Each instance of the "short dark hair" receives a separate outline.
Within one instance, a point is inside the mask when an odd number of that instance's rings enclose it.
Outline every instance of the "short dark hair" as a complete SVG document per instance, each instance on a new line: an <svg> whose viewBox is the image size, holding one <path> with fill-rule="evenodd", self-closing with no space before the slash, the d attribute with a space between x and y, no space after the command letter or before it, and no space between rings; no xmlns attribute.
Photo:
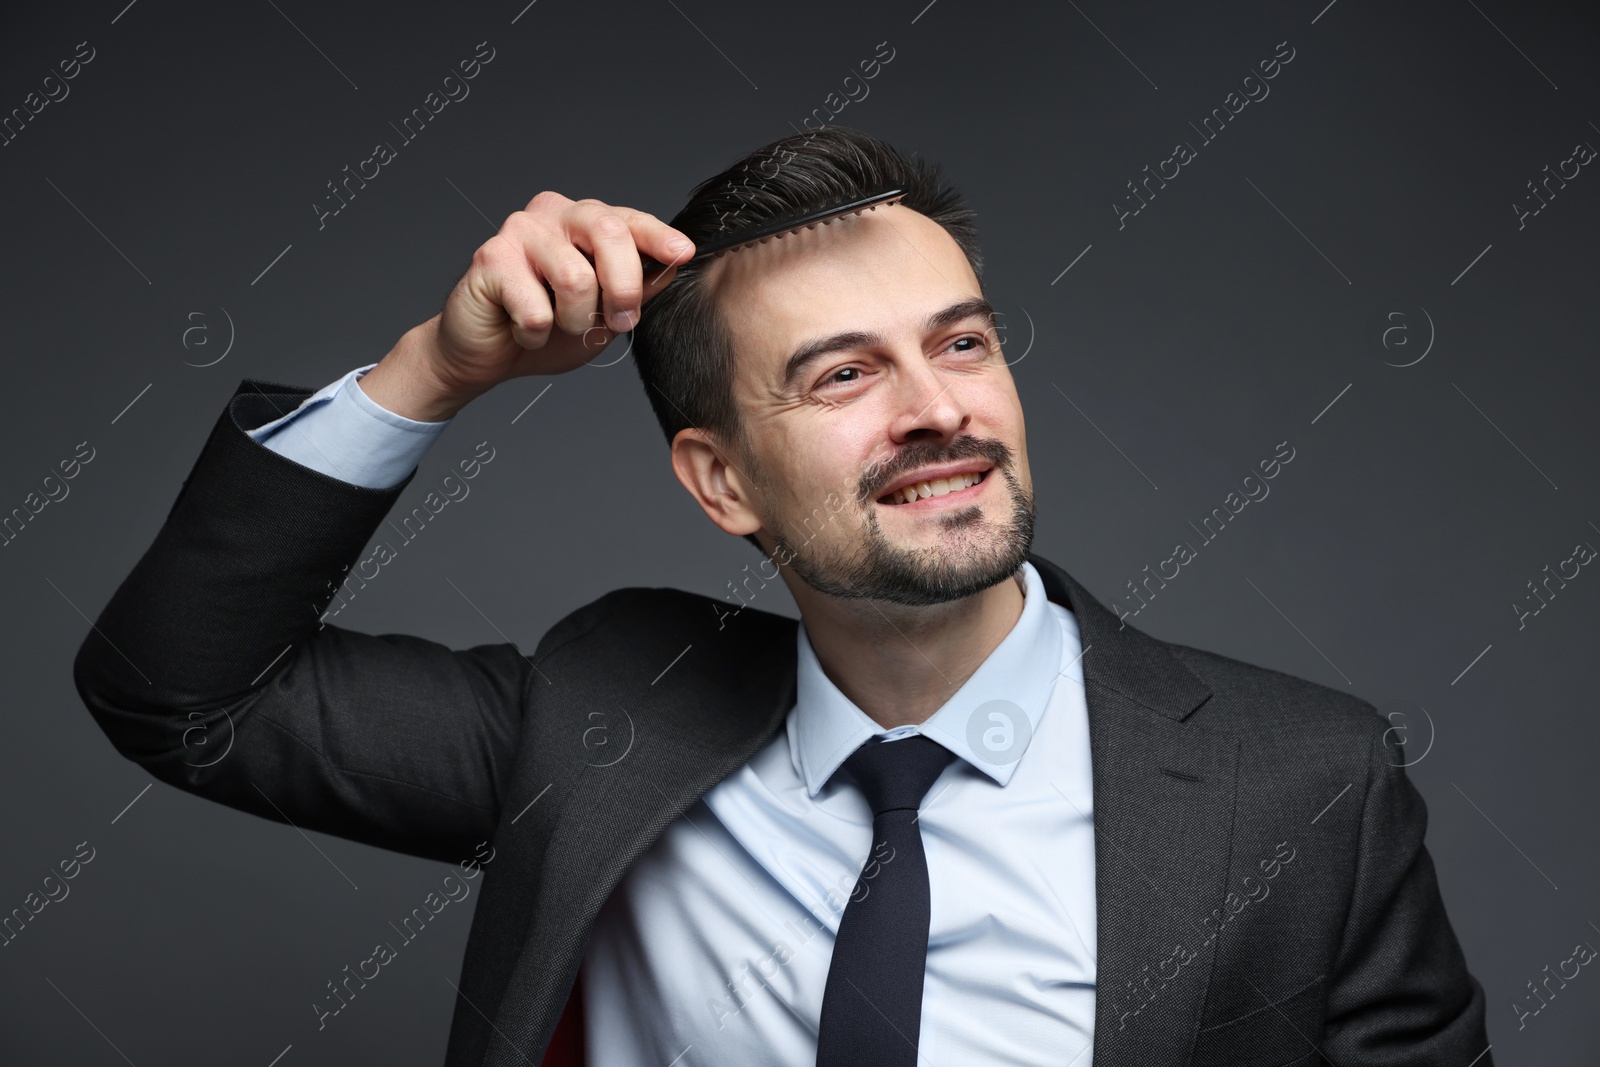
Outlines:
<svg viewBox="0 0 1600 1067"><path fill-rule="evenodd" d="M784 137L757 150L693 188L688 202L669 223L699 244L719 235L897 186L907 190L900 203L941 225L958 244L981 283L983 261L977 243L975 215L957 190L944 181L937 163L906 157L882 140L850 127L827 126ZM649 301L632 336L632 355L655 415L669 444L682 428L701 428L746 459L751 458L732 390L735 352L732 335L705 283L704 271L714 260L708 257L680 267L671 284ZM745 539L761 548L753 533Z"/></svg>

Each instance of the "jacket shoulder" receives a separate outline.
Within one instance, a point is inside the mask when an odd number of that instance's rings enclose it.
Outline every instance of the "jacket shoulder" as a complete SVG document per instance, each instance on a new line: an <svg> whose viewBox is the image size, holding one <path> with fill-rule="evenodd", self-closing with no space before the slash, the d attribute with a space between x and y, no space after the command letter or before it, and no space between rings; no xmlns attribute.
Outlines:
<svg viewBox="0 0 1600 1067"><path fill-rule="evenodd" d="M726 601L670 587L630 587L614 589L565 615L549 629L537 648L540 659L557 654L566 646L585 650L589 645L609 647L619 642L638 649L658 645L664 648L714 640L725 655L742 655L785 638L792 640L797 623L792 618L748 607L734 607Z"/></svg>
<svg viewBox="0 0 1600 1067"><path fill-rule="evenodd" d="M1388 722L1373 704L1347 691L1213 651L1169 641L1158 642L1212 690L1212 696L1196 714L1198 720L1240 731L1284 735L1301 739L1320 738L1340 746L1358 745L1363 753L1377 726Z"/></svg>

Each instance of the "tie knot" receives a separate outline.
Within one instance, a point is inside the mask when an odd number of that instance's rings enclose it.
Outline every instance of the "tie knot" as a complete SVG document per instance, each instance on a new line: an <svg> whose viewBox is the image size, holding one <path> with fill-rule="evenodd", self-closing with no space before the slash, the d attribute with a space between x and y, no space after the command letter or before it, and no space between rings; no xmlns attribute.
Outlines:
<svg viewBox="0 0 1600 1067"><path fill-rule="evenodd" d="M916 809L943 769L955 758L955 754L924 735L914 734L897 740L885 741L880 735L865 742L840 765L849 770L869 803L875 817L896 809Z"/></svg>

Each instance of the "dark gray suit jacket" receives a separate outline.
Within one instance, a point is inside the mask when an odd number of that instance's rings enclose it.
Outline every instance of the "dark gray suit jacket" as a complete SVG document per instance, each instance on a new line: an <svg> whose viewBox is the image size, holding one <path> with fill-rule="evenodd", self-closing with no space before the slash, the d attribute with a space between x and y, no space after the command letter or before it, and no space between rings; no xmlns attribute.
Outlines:
<svg viewBox="0 0 1600 1067"><path fill-rule="evenodd" d="M312 390L246 379L223 412L153 544L106 605L74 661L77 690L117 751L169 784L255 815L453 864L493 841L460 977L446 1064L506 1067L539 1061L568 1002L595 915L631 864L679 813L774 738L795 698L795 621L751 608L723 621L726 603L669 588L619 588L565 616L527 657L509 642L456 650L409 635L367 635L318 622L332 592L405 487L363 489L300 466L255 443L243 432L295 407ZM1424 838L1426 810L1373 706L1332 688L1148 635L1120 621L1060 567L1033 555L1051 599L1074 611L1082 634L1093 768L1097 909L1096 1067L1311 1067L1321 1054L1340 1067L1465 1067L1486 1048L1483 988L1469 973L1442 904ZM597 711L634 727L629 755L605 767L587 737ZM197 728L210 740L203 760L192 743Z"/></svg>

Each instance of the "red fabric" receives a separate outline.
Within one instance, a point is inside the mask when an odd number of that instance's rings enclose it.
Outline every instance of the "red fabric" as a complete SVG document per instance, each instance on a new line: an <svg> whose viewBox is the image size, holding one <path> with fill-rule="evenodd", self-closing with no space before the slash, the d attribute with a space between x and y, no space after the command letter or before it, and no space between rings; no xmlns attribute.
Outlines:
<svg viewBox="0 0 1600 1067"><path fill-rule="evenodd" d="M539 1067L585 1067L583 999L582 994L582 977L581 970L541 1062Z"/></svg>

